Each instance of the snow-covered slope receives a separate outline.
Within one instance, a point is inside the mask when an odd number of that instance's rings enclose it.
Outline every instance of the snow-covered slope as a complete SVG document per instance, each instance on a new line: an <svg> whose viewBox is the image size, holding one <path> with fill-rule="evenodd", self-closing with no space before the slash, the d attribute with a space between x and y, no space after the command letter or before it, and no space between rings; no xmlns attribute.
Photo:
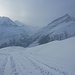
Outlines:
<svg viewBox="0 0 75 75"><path fill-rule="evenodd" d="M60 41L56 41L43 45L31 48L27 48L15 47L9 47L0 49L0 75L75 75L75 38L71 38L66 40Z"/></svg>
<svg viewBox="0 0 75 75"><path fill-rule="evenodd" d="M34 60L35 59L40 62L44 64L49 67L52 67L52 69L57 69L55 70L59 71L61 67L62 70L64 70L69 73L72 73L67 75L75 75L75 37L73 37L68 39L60 41L55 41L42 45L36 47L32 47L26 50L26 54L27 52L31 58L32 56Z"/></svg>
<svg viewBox="0 0 75 75"><path fill-rule="evenodd" d="M32 32L28 30L31 30L26 27L28 26L19 25L21 26L18 25L9 18L7 17L0 17L0 48L8 46L14 46L12 45L20 46L24 46L24 48L27 44L27 39L31 36ZM30 33L31 33L31 34L30 35Z"/></svg>
<svg viewBox="0 0 75 75"><path fill-rule="evenodd" d="M71 17L67 14L65 15L64 16L57 19L53 21L46 26L41 29L34 35L30 38L32 40L30 46L33 46L46 43L52 41L57 40L61 40L71 37L75 36L75 19L72 17Z"/></svg>

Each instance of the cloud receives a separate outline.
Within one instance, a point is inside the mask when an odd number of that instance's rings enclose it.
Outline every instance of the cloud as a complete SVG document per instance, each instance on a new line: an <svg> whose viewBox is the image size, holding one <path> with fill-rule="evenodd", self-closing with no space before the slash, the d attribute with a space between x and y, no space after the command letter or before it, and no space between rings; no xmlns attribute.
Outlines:
<svg viewBox="0 0 75 75"><path fill-rule="evenodd" d="M0 15L3 15L8 16L14 20L17 20L15 19L20 20L23 22L28 23L26 24L37 25L42 25L42 26L47 24L53 20L67 13L68 13L73 16L75 17L75 8L74 10L75 4L75 0L0 0Z"/></svg>

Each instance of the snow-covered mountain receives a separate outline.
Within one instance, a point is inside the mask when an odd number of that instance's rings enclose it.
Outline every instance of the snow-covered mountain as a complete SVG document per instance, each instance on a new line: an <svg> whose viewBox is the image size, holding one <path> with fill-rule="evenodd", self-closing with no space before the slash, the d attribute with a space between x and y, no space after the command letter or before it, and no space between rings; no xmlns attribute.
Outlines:
<svg viewBox="0 0 75 75"><path fill-rule="evenodd" d="M28 33L30 36L36 33L40 28L40 27L35 26L37 27L29 25L28 25L17 20L15 22L18 26L22 26L26 28L25 29Z"/></svg>
<svg viewBox="0 0 75 75"><path fill-rule="evenodd" d="M9 18L7 17L0 17L0 48L8 46L14 46L12 45L19 46L24 46L24 48L27 44L27 40L31 35L32 33L30 29L31 28L27 28L30 26L25 25L21 25L21 23L17 23L16 21L16 23Z"/></svg>
<svg viewBox="0 0 75 75"><path fill-rule="evenodd" d="M53 21L46 26L41 29L29 39L32 40L30 46L33 46L42 44L47 43L51 41L57 40L61 40L75 36L75 18L72 17L67 14Z"/></svg>
<svg viewBox="0 0 75 75"><path fill-rule="evenodd" d="M10 18L6 17L0 17L0 27L12 27L10 26L15 27L17 26Z"/></svg>
<svg viewBox="0 0 75 75"><path fill-rule="evenodd" d="M75 37L73 38L68 39L61 41L57 41L51 42L47 44L35 47L30 48L14 47L9 47L0 49L0 75L75 75Z"/></svg>
<svg viewBox="0 0 75 75"><path fill-rule="evenodd" d="M30 26L25 24L18 21L15 21L15 22L10 19L11 18L5 17L0 17L0 48L8 46L14 46L12 45L17 46L21 46L25 47L34 46L50 42L56 40L61 40L75 36L75 18L72 17L67 14L53 21L46 26L42 28L39 30L38 29L40 28Z"/></svg>

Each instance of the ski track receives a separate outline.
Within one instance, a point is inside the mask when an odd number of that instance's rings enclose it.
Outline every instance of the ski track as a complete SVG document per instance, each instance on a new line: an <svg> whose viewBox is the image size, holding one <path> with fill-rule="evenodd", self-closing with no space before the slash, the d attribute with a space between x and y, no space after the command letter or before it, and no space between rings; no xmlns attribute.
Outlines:
<svg viewBox="0 0 75 75"><path fill-rule="evenodd" d="M2 62L2 59L1 61L2 63L0 65L0 75L4 75L4 72L6 64L8 59L6 55L2 55L2 54L0 55L5 56L5 57Z"/></svg>
<svg viewBox="0 0 75 75"><path fill-rule="evenodd" d="M33 61L31 62L35 61L51 69L54 70L60 74L65 75L69 75L69 73L63 71L55 67L53 67L41 62L33 57L30 57L30 61L32 58Z"/></svg>
<svg viewBox="0 0 75 75"><path fill-rule="evenodd" d="M60 75L60 74L65 75L69 75L69 73L62 71L59 69L48 65L43 63L36 59L28 55L29 56L25 56L23 53L22 51L22 55L30 61L35 68L35 69L39 70L42 74L43 75L54 75L50 73L52 72L48 71L51 70L55 71L56 73ZM47 68L50 69L48 70L44 69ZM44 68L43 67L44 65Z"/></svg>
<svg viewBox="0 0 75 75"><path fill-rule="evenodd" d="M14 60L13 61L13 57L10 56L11 65L11 69L12 69L11 75L20 75L21 71L20 72L19 68L16 67L16 64Z"/></svg>
<svg viewBox="0 0 75 75"><path fill-rule="evenodd" d="M33 67L33 68L39 72L40 72L41 75L52 75L51 72L48 71L41 67L36 63L29 59L28 57L24 56L24 58L28 60Z"/></svg>
<svg viewBox="0 0 75 75"><path fill-rule="evenodd" d="M55 67L49 66L41 62L33 57L30 56L26 54L25 56L24 51L18 51L14 50L16 51L11 52L13 51L9 52L0 52L0 75L69 75L69 73L67 73L56 68Z"/></svg>

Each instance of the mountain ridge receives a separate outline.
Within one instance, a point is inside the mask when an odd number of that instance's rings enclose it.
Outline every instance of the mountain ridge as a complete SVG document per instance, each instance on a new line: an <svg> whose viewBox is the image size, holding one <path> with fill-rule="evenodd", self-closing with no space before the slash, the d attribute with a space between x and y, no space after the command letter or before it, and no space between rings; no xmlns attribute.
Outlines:
<svg viewBox="0 0 75 75"><path fill-rule="evenodd" d="M42 29L38 31L36 34L34 34L34 36L31 37L32 40L32 43L29 46L39 45L39 44L44 44L44 43L47 43L55 40L62 40L70 37L75 36L75 30L74 29L75 28L75 19L73 17L70 17L68 14L65 15L61 17L56 19L50 23L48 25L42 28ZM69 36L67 36L69 32ZM74 34L72 34L73 32ZM71 24L72 24L72 27ZM65 27L66 27L66 30ZM71 27L71 30L70 27ZM59 32L57 33L57 32ZM71 34L72 34L72 35ZM47 41L46 40L47 40ZM44 42L43 42L44 41ZM45 42L46 41L46 42ZM41 43L40 43L41 42Z"/></svg>
<svg viewBox="0 0 75 75"><path fill-rule="evenodd" d="M0 17L0 48L11 46L21 46L25 47L27 44L27 40L31 35L32 34L34 34L32 32L27 25L20 25L11 20L10 18L6 17ZM30 33L30 32L31 32L32 33Z"/></svg>
<svg viewBox="0 0 75 75"><path fill-rule="evenodd" d="M36 32L35 30L37 29L33 27L31 28L30 26L20 22L21 21L15 21L15 22L10 19L11 18L5 17L0 17L0 48L10 46L17 46L28 47L37 46L43 44L47 44L45 43L51 42L57 40L63 40L68 38L73 37L75 36L75 18L71 17L71 16L67 14L54 20L46 26L40 29Z"/></svg>

